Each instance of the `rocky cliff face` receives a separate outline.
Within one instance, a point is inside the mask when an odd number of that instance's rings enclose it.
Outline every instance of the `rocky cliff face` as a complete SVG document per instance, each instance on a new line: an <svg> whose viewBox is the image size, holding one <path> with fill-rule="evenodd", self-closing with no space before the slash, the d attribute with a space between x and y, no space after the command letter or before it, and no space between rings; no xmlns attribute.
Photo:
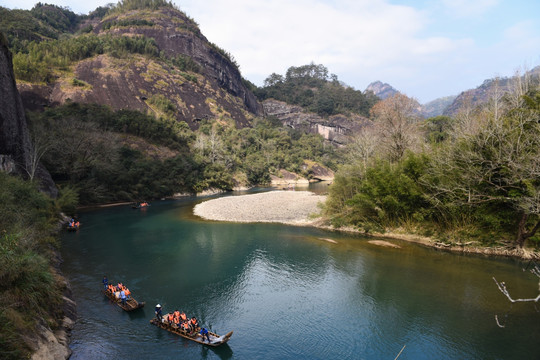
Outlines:
<svg viewBox="0 0 540 360"><path fill-rule="evenodd" d="M244 84L240 73L236 66L202 35L195 23L181 12L173 8L165 7L158 10L135 10L110 16L94 25L93 32L99 35L110 34L114 36L143 36L154 39L161 53L167 57L184 56L190 58L201 67L199 73L190 73L189 76L161 60L132 54L126 59L120 59L105 54L81 61L73 66L73 73L69 75L62 75L53 83L47 86L32 84L20 84L19 88L27 109L38 110L45 105L52 106L63 103L68 100L85 103L97 103L111 106L114 110L129 109L160 114L149 102L150 96L157 95L165 97L174 105L177 120L186 122L192 128L197 128L200 120L206 118L230 117L234 120L237 127L247 126L253 117L262 114L262 107L253 94ZM146 21L147 25L119 26L135 21ZM73 85L73 74L80 83Z"/></svg>
<svg viewBox="0 0 540 360"><path fill-rule="evenodd" d="M41 189L55 198L57 194L57 190L48 172L36 159L34 149L31 142L21 99L16 87L11 54L5 44L0 44L0 169L4 171L17 173L25 177L29 177L29 172L34 174L40 181Z"/></svg>
<svg viewBox="0 0 540 360"><path fill-rule="evenodd" d="M263 102L264 113L268 116L275 116L286 126L308 133L315 133L319 134L329 141L339 144L346 144L353 135L370 121L358 115L347 116L343 115L335 115L325 119L314 113L305 112L302 107L285 103L285 102L270 99Z"/></svg>

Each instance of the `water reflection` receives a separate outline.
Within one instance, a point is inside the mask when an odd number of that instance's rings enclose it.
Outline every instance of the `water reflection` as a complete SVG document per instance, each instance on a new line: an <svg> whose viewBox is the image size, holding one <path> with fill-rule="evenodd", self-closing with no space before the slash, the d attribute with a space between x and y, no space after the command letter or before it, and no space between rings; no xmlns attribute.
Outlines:
<svg viewBox="0 0 540 360"><path fill-rule="evenodd" d="M305 359L336 358L393 359L405 344L403 359L534 359L540 355L540 316L530 307L518 305L512 308L512 323L503 331L496 326L493 315L508 312L509 304L492 283L491 276L495 275L513 286L518 294L536 285L520 271L519 263L439 252L400 242L400 249L378 247L359 237L313 229L267 224L237 224L200 221L191 215L193 199L153 204L146 213L118 208L83 214L85 228L77 234L67 234L63 242L64 272L69 276L79 308L79 318L72 336L73 359L92 359L124 358L127 350L134 359L167 359L177 357L195 359ZM177 308L197 317L205 325L220 334L235 330L228 346L208 348L149 325L155 303L161 303L166 311ZM100 280L105 273L111 281L122 281L128 285L136 299L147 303L142 312L128 314L109 302L99 291Z"/></svg>

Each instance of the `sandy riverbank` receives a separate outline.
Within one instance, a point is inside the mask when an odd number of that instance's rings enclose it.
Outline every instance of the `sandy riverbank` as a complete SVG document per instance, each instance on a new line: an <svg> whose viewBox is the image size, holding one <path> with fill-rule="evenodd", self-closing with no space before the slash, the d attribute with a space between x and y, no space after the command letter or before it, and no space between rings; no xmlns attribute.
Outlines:
<svg viewBox="0 0 540 360"><path fill-rule="evenodd" d="M314 225L316 220L312 218L313 214L317 214L321 211L317 204L322 203L326 200L326 196L316 195L310 192L304 191L272 191L269 192L245 195L223 197L206 201L195 206L194 210L194 214L208 220L212 220L238 222L274 222L297 225Z"/></svg>
<svg viewBox="0 0 540 360"><path fill-rule="evenodd" d="M326 196L317 195L306 191L270 191L272 192L235 196L231 196L208 200L195 206L194 214L208 220L239 222L275 222L294 225L313 226L330 230L343 232L360 233L358 229L348 228L336 229L328 225L319 217L313 216L320 213L319 203L324 203ZM489 247L475 246L471 244L445 244L430 238L412 234L389 232L382 234L362 234L368 236L413 242L447 251L519 258L526 259L540 259L540 253L528 249L510 249L503 247ZM382 246L391 246L389 244L375 241L374 244Z"/></svg>

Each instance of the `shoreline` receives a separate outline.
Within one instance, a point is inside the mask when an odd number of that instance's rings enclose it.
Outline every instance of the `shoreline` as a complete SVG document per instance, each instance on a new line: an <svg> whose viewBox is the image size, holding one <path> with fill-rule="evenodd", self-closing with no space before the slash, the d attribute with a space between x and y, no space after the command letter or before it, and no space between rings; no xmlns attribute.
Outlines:
<svg viewBox="0 0 540 360"><path fill-rule="evenodd" d="M262 193L210 199L196 205L193 210L193 214L207 220L246 223L252 222L267 223L279 223L297 226L309 226L332 231L356 234L371 238L401 240L440 250L457 253L516 258L524 260L529 260L533 259L540 260L540 253L529 248L517 249L511 249L503 247L487 247L471 246L471 242L447 244L428 237L413 234L393 232L367 234L351 227L338 228L328 225L325 220L319 216L320 210L318 203L325 201L326 196L319 195L306 191L285 191L280 190ZM383 246L382 244L374 243L378 245Z"/></svg>

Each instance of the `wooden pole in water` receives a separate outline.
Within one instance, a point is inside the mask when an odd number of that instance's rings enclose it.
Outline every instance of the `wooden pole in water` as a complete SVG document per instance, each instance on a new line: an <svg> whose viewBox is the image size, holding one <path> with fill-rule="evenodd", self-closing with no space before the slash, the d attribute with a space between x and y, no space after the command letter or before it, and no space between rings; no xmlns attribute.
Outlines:
<svg viewBox="0 0 540 360"><path fill-rule="evenodd" d="M406 345L405 344L394 360L397 360L398 358L401 354L404 349L405 349Z"/></svg>

